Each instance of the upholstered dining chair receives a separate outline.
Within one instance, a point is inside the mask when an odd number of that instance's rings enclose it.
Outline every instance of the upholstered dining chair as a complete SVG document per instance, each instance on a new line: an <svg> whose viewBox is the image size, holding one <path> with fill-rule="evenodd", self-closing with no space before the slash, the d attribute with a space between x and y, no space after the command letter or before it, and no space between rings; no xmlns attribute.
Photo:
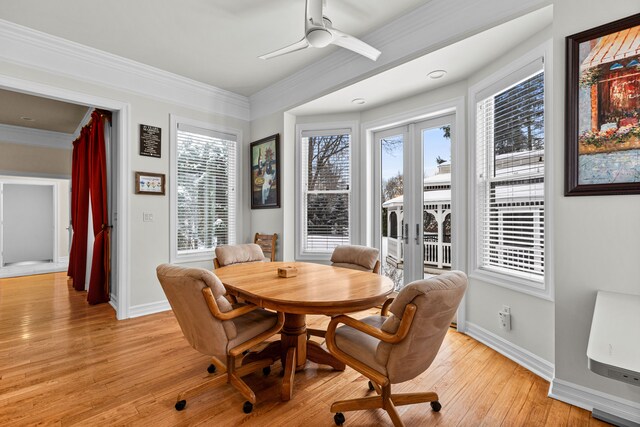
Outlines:
<svg viewBox="0 0 640 427"><path fill-rule="evenodd" d="M378 260L379 250L375 248L357 245L339 245L334 250L331 258L332 266L372 272L378 274L380 273L380 261ZM310 328L307 331L307 336L325 337L326 330Z"/></svg>
<svg viewBox="0 0 640 427"><path fill-rule="evenodd" d="M255 262L262 262L267 261L262 250L259 245L252 243L247 244L229 245L219 246L215 248L215 252L216 256L213 261L215 268L218 268L233 264Z"/></svg>
<svg viewBox="0 0 640 427"><path fill-rule="evenodd" d="M377 274L380 274L380 262L378 259L379 251L378 249L365 246L355 245L339 245L334 250L332 254L331 261L333 266L354 269L364 271L370 271Z"/></svg>
<svg viewBox="0 0 640 427"><path fill-rule="evenodd" d="M401 383L416 377L428 368L436 356L467 287L467 276L459 271L452 271L447 273L427 279L413 282L402 289L389 308L390 316L370 316L359 320L343 315L332 318L327 331L326 343L329 350L336 358L369 378L369 388L377 392L377 396L334 402L330 410L335 413L334 420L338 426L345 422L344 411L380 408L386 410L395 426L404 426L395 406L428 402L436 413L441 407L437 393L430 392L391 394L391 384ZM340 323L345 325L337 328Z"/></svg>
<svg viewBox="0 0 640 427"><path fill-rule="evenodd" d="M225 372L210 379L179 394L175 406L176 410L184 410L187 398L207 389L228 383L235 387L247 400L243 406L244 413L250 413L256 401L255 394L240 377L261 369L268 376L273 359L267 359L250 363L236 369L236 359L246 351L279 332L284 324L284 314L270 312L251 304L236 305L232 306L225 297L226 289L214 273L204 269L162 264L157 267L157 276L186 339L194 349L212 358L209 372L214 373L217 367Z"/></svg>

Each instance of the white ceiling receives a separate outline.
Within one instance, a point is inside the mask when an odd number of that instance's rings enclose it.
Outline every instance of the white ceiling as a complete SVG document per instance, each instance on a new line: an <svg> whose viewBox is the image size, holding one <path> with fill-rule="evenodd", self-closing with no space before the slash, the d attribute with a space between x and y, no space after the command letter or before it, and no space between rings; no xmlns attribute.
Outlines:
<svg viewBox="0 0 640 427"><path fill-rule="evenodd" d="M116 0L99 2L82 0L59 0L53 1L31 0L0 0L0 18L104 51L127 58L243 95L250 95L339 49L333 45L323 49L309 49L266 61L258 59L259 55L278 49L301 39L304 32L305 0ZM428 2L428 0L327 0L325 14L330 17L335 27L358 37L362 36Z"/></svg>
<svg viewBox="0 0 640 427"><path fill-rule="evenodd" d="M330 113L341 113L367 110L395 100L438 88L467 78L475 72L491 63L552 23L552 7L546 7L480 33L431 53L388 70L295 108L289 111L296 115L312 115ZM434 70L447 70L445 77L435 80L428 78L427 74ZM356 98L365 98L366 104L358 105L351 102Z"/></svg>
<svg viewBox="0 0 640 427"><path fill-rule="evenodd" d="M0 124L72 134L74 133L87 112L88 107L36 96L0 89ZM21 117L33 119L27 121Z"/></svg>

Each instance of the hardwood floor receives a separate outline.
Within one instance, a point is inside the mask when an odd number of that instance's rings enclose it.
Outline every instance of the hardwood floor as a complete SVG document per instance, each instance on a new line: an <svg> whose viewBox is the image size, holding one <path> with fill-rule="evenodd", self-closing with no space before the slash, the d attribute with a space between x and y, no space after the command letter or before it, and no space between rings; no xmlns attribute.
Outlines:
<svg viewBox="0 0 640 427"><path fill-rule="evenodd" d="M160 427L180 425L251 426L334 426L329 407L333 401L364 396L369 393L366 379L349 368L342 373L314 365L296 375L293 400L280 402L280 363L276 364L268 377L252 374L244 378L259 399L251 415L242 413L243 397L232 388L223 386L190 400L186 409L178 413L173 407L178 392L207 378L208 359L191 348L183 337L172 311L118 322L110 305L87 306L85 293L78 293L67 286L65 272L0 280L0 426L48 425L71 426L135 425ZM428 404L398 407L407 426L607 426L591 417L589 412L546 397L549 384L496 352L464 335L451 330L432 366L416 379L393 387L396 392L436 390L443 406L440 413L433 413ZM390 425L390 420L382 410L345 413L347 426ZM326 327L326 317L312 317L308 322L310 327Z"/></svg>

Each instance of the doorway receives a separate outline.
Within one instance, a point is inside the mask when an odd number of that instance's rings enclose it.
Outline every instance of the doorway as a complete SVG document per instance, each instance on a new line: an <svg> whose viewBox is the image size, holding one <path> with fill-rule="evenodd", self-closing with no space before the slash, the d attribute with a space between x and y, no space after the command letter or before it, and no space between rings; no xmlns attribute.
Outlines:
<svg viewBox="0 0 640 427"><path fill-rule="evenodd" d="M440 274L451 269L454 251L452 236L453 209L452 186L453 159L452 150L455 144L455 114L450 113L381 130L373 133L375 168L380 197L375 203L380 225L378 232L381 245L382 274L392 279L397 291L410 282Z"/></svg>
<svg viewBox="0 0 640 427"><path fill-rule="evenodd" d="M111 223L113 227L112 231L111 286L111 305L115 308L117 319L124 319L129 317L129 289L128 252L129 242L128 221L118 221L118 218L128 218L128 190L132 185L132 177L128 177L129 163L129 151L119 147L129 147L129 137L128 133L130 117L129 104L123 102L102 98L19 79L0 76L0 89L55 100L108 110L113 113L112 129L113 143L113 150L108 158L111 162L111 168L113 172L110 179L111 189L108 199L112 207Z"/></svg>

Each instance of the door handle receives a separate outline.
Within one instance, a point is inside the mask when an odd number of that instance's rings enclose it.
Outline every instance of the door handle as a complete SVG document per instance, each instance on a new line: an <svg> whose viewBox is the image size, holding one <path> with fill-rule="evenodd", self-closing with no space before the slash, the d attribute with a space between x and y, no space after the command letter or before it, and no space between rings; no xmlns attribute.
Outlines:
<svg viewBox="0 0 640 427"><path fill-rule="evenodd" d="M416 232L415 241L418 246L420 243L419 234L420 236L420 224L416 224Z"/></svg>
<svg viewBox="0 0 640 427"><path fill-rule="evenodd" d="M403 239L405 244L409 244L409 235L408 237L409 231L409 227L407 223L404 224L403 233Z"/></svg>

